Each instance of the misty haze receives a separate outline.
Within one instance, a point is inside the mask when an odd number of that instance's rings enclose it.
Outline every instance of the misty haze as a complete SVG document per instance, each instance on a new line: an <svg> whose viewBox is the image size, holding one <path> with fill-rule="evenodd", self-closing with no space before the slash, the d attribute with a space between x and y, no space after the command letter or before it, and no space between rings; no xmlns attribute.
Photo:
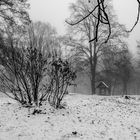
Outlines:
<svg viewBox="0 0 140 140"><path fill-rule="evenodd" d="M40 1L30 0L1 0L0 3L0 92L0 140L140 140L140 36L139 38L140 30L140 0L56 0L44 0Z"/></svg>

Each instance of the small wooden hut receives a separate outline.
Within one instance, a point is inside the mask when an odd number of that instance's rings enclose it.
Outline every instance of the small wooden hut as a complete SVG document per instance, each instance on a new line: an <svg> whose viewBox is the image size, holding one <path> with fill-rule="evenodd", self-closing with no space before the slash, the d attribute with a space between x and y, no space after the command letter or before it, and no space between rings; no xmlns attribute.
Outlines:
<svg viewBox="0 0 140 140"><path fill-rule="evenodd" d="M109 87L105 82L101 81L100 81L96 88L100 89L99 90L99 95L108 95L109 93Z"/></svg>

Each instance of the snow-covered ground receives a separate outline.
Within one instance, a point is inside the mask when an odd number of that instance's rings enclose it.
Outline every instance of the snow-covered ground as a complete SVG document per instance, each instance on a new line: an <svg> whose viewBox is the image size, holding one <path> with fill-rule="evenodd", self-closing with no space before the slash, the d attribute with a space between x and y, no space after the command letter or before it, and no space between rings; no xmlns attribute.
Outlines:
<svg viewBox="0 0 140 140"><path fill-rule="evenodd" d="M134 97L133 99L127 100L119 96L113 97L94 96L88 95L71 94L66 96L64 100L66 107L65 109L61 109L57 110L54 109L46 103L41 107L42 113L33 115L32 116L33 108L30 109L21 107L19 104L9 99L4 97L0 99L0 140L140 140L140 97L138 96Z"/></svg>

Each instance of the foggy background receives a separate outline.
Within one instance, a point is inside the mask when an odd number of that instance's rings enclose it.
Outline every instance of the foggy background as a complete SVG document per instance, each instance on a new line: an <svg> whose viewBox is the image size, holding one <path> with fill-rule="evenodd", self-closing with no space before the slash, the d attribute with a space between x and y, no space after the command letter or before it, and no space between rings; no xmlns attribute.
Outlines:
<svg viewBox="0 0 140 140"><path fill-rule="evenodd" d="M71 5L69 4L77 1L75 0L40 0L42 1L29 0L30 4L30 15L32 20L35 21L39 21L48 22L55 27L56 27L58 34L62 35L65 34L66 28L66 26L65 19L69 17L70 13L69 6ZM127 29L130 29L133 25L136 19L137 13L137 1L131 0L113 0L113 4L115 12L118 17L119 22L126 25ZM135 54L136 52L136 41L139 40L140 28L140 23L138 23L138 24L131 34L129 38L128 37L129 49Z"/></svg>
<svg viewBox="0 0 140 140"><path fill-rule="evenodd" d="M40 1L30 0L30 11L29 11L31 18L34 22L37 21L48 22L53 26L56 28L58 34L60 35L64 35L66 32L67 24L65 21L70 15L70 11L69 9L70 3L76 2L76 0L42 0ZM115 12L118 18L119 23L124 24L128 30L133 26L136 20L137 12L137 1L131 0L113 0L113 4ZM77 79L76 81L77 87L72 87L70 88L70 92L74 92L90 94L90 81L87 75L81 74L82 75L79 74ZM137 57L137 41L140 40L139 36L140 32L140 23L138 23L134 30L131 32L129 38L127 39L128 45L129 43L128 47L130 52L134 58ZM128 90L129 94L139 94L139 77L136 75L140 75L135 73L134 75L135 75L129 84L130 84ZM121 88L116 87L116 94L120 94L121 90Z"/></svg>

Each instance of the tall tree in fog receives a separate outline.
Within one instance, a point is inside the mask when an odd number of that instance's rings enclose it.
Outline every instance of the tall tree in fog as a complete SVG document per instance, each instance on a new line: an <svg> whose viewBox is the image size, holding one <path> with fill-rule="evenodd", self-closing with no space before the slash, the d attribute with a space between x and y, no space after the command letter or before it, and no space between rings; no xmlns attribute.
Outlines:
<svg viewBox="0 0 140 140"><path fill-rule="evenodd" d="M98 61L100 58L102 54L102 51L106 48L107 44L105 44L106 37L108 36L108 30L104 24L100 24L99 28L98 29L98 43L97 40L91 41L90 40L96 36L96 30L98 22L97 17L99 15L95 14L91 14L81 22L77 24L74 26L69 26L70 40L66 41L69 46L73 46L73 47L76 52L76 57L83 59L85 59L81 62L85 61L89 64L85 66L90 66L89 73L91 81L91 90L93 95L95 92L96 73ZM94 1L92 1L89 5L89 3L83 0L78 0L77 2L72 4L70 8L72 13L70 19L67 20L69 24L70 23L75 22L84 17L88 14L90 10L94 8L96 6L96 2ZM117 21L116 23L116 17L113 13L113 9L111 5L110 1L108 1L108 7L106 8L108 12L110 21L110 25L112 29L112 33L108 42L110 44L116 44L121 41L121 37L126 35L124 32L125 28L122 24L121 26Z"/></svg>
<svg viewBox="0 0 140 140"><path fill-rule="evenodd" d="M129 80L130 80L131 74L133 67L131 63L131 56L128 50L128 49L124 50L123 50L117 53L116 58L114 65L115 65L116 69L117 72L116 72L120 78L122 82L122 87L123 87L122 91L123 95L127 95L128 91L127 93L128 86L127 88L128 84Z"/></svg>
<svg viewBox="0 0 140 140"><path fill-rule="evenodd" d="M94 7L90 10L89 11L86 15L77 20L77 21L69 23L69 24L73 26L74 25L76 25L80 23L91 15L92 15L97 19L97 23L96 28L95 37L90 40L90 42L96 40L94 41L98 42L99 30L100 23L101 24L103 24L108 26L108 33L107 37L105 41L105 43L107 43L111 35L112 31L111 25L110 22L109 14L107 13L107 9L108 5L105 0L87 0L89 2L87 3L92 3L94 1L95 5L95 7ZM140 16L140 1L138 0L136 0L138 4L137 7L137 16L136 20L134 24L130 30L128 30L128 32L132 32L135 27L138 23Z"/></svg>
<svg viewBox="0 0 140 140"><path fill-rule="evenodd" d="M12 48L9 48L9 50L14 49L14 46L17 46L21 37L25 32L26 30L26 26L30 24L30 20L28 12L29 7L29 3L28 5L27 0L1 0L0 3L0 34L4 41L4 44L8 47L11 42L12 46L11 44ZM13 77L6 67L6 69L7 71L12 79L13 79ZM0 45L3 46L3 42L1 40ZM2 51L0 52L2 53ZM0 54L2 55L4 54Z"/></svg>
<svg viewBox="0 0 140 140"><path fill-rule="evenodd" d="M42 52L46 53L44 52L50 51L54 49L59 47L59 43L56 30L51 24L47 23L40 22L36 22L31 24L30 25L28 29L28 34L27 41L29 37L29 39L30 43L35 47L39 48L43 51ZM25 39L24 42L26 41Z"/></svg>
<svg viewBox="0 0 140 140"><path fill-rule="evenodd" d="M110 94L113 94L115 87L120 81L123 89L122 92L123 94L127 94L127 86L131 76L132 76L132 72L133 68L131 61L132 61L131 56L128 49L127 44L126 45L124 41L124 43L122 47L110 46L103 51L102 59L103 65L103 70L102 72L104 76L103 75L103 79L107 81L109 85L110 89Z"/></svg>

